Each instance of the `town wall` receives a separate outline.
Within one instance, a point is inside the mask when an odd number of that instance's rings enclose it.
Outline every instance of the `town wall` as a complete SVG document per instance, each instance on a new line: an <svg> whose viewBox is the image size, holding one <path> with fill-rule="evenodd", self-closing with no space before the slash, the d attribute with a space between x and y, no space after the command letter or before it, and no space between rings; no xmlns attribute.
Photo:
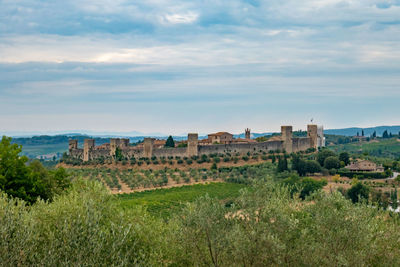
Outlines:
<svg viewBox="0 0 400 267"><path fill-rule="evenodd" d="M198 140L198 134L188 134L188 147L162 148L154 148L154 138L145 138L142 147L129 146L129 139L122 139L114 138L110 139L110 144L109 149L99 149L95 147L94 139L86 139L84 142L84 149L79 149L77 140L69 140L69 148L70 156L76 158L86 161L98 158L111 158L115 156L115 152L117 147L121 150L123 156L128 159L135 158L168 157L186 157L206 155L217 153L221 154L228 153L237 153L241 154L266 152L280 150L289 153L303 151L317 146L317 125L308 125L308 132L307 137L294 138L292 132L292 126L281 126L281 137L274 141L241 143L205 145L199 145ZM250 132L247 128L245 132Z"/></svg>
<svg viewBox="0 0 400 267"><path fill-rule="evenodd" d="M179 157L183 157L188 156L187 153L187 148L185 147L179 147L177 148L163 148L153 149L153 153L152 156L159 157L166 157L164 158L179 156Z"/></svg>
<svg viewBox="0 0 400 267"><path fill-rule="evenodd" d="M81 159L83 160L83 156L84 150L79 148L75 148L77 149L70 149L69 152L70 156L74 158Z"/></svg>
<svg viewBox="0 0 400 267"><path fill-rule="evenodd" d="M311 147L311 139L307 137L302 137L300 138L293 138L292 152L304 151Z"/></svg>
<svg viewBox="0 0 400 267"><path fill-rule="evenodd" d="M199 153L198 151L199 156L211 154L216 153L237 153L244 154L248 152L266 152L274 150L283 150L283 141L268 141L266 142L253 143L243 144L219 144L213 145L199 146Z"/></svg>

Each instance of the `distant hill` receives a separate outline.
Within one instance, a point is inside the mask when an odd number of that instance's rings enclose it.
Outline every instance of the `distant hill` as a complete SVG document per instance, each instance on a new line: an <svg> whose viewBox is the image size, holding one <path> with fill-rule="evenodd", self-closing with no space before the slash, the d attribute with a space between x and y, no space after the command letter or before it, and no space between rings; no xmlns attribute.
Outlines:
<svg viewBox="0 0 400 267"><path fill-rule="evenodd" d="M13 142L23 146L22 154L32 158L38 157L51 158L55 155L58 159L62 154L68 150L68 139L78 139L80 147L83 147L83 141L87 138L94 138L96 142L96 145L100 145L104 143L108 143L111 137L122 137L129 138L131 143L141 141L147 136L123 136L89 135L77 133L68 133L60 135L41 135L29 137L14 137ZM378 136L381 136L385 130L392 134L397 135L400 131L400 126L377 126L379 127L361 128L357 127L338 129L330 129L324 130L324 134L348 136L354 136L358 133L361 134L364 129L364 136L370 136L375 130ZM252 138L275 134L271 132L266 133L251 133ZM188 136L173 136L174 140L185 140ZM154 137L158 139L167 139L168 136L148 136L150 137ZM235 138L243 138L245 137L244 133L234 135ZM207 138L207 136L199 136L199 139ZM294 132L294 135L299 136L299 132ZM305 135L305 132L300 133Z"/></svg>
<svg viewBox="0 0 400 267"><path fill-rule="evenodd" d="M326 134L336 135L351 136L355 136L358 132L361 136L362 130L364 130L364 135L366 136L370 136L375 130L377 135L378 136L382 136L383 132L387 129L388 133L397 134L400 132L400 126L376 126L378 127L361 128L357 127L338 129L328 129L324 130L325 135Z"/></svg>

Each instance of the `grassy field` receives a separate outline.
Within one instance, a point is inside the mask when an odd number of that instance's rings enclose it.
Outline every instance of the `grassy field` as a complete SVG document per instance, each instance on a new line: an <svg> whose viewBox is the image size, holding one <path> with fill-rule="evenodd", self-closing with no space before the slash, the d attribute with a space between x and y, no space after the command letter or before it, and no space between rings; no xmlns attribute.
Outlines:
<svg viewBox="0 0 400 267"><path fill-rule="evenodd" d="M216 183L212 182L208 184L202 184L190 185L166 189L160 189L134 193L117 195L116 197L122 208L127 209L139 205L145 207L149 213L155 216L160 216L167 219L172 213L180 208L184 203L193 201L198 198L207 194L211 197L219 199L225 203L228 203L236 198L239 194L240 189L247 187L243 184L227 183Z"/></svg>
<svg viewBox="0 0 400 267"><path fill-rule="evenodd" d="M390 139L383 139L376 141L365 142L357 143L344 144L332 146L328 147L338 153L345 151L356 154L361 154L366 153L369 155L376 157L383 158L396 159L400 158L400 142L395 137Z"/></svg>

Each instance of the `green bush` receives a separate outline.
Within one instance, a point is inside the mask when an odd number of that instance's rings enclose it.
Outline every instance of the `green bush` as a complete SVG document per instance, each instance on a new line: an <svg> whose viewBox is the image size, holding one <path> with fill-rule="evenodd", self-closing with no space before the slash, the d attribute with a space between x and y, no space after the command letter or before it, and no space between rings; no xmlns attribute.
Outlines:
<svg viewBox="0 0 400 267"><path fill-rule="evenodd" d="M346 169L339 169L337 173L338 174L343 177L347 177L351 178L356 177L360 179L383 179L388 177L386 173L384 172L352 172Z"/></svg>
<svg viewBox="0 0 400 267"><path fill-rule="evenodd" d="M176 266L396 266L400 265L400 258L396 256L400 251L397 240L400 236L400 227L394 219L388 218L385 213L364 205L354 205L343 197L340 193L326 194L321 193L316 195L312 204L306 204L297 198L292 199L288 189L267 184L259 184L256 189L247 191L229 207L215 199L204 197L192 204L188 204L184 211L174 219L174 224L177 225L171 247L172 257Z"/></svg>
<svg viewBox="0 0 400 267"><path fill-rule="evenodd" d="M163 259L163 252L159 250L161 242L160 235L162 231L161 224L156 222L142 211L137 209L128 210L121 213L113 198L100 184L91 182L78 182L68 194L56 197L52 203L48 203L40 201L28 209L25 202L8 199L4 194L0 195L0 235L2 242L0 242L0 261L3 266L101 266L155 265Z"/></svg>

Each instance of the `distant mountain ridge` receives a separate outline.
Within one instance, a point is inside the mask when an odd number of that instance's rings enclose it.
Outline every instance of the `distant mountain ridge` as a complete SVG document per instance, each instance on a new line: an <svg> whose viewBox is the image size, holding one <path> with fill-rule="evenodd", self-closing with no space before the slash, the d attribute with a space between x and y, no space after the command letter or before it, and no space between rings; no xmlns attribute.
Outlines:
<svg viewBox="0 0 400 267"><path fill-rule="evenodd" d="M79 131L70 132L64 131L66 132L50 132L46 134L39 132L33 132L24 134L20 133L15 134L9 133L0 133L0 136L4 134L10 136L14 138L30 138L34 136L58 136L79 137L77 136L85 137L108 138L129 138L133 142L137 141L142 140L146 137L152 137L160 139L167 139L168 135L161 133L154 133L146 134L139 132L135 131L123 133L101 133L81 131L85 133L79 133ZM364 135L369 136L375 131L378 136L381 136L386 129L388 133L397 134L400 132L400 125L395 126L380 126L363 128L359 127L355 127L336 129L325 129L323 133L333 135L354 136L358 134L362 135L361 134L364 129ZM278 132L265 132L263 133L251 133L252 138L256 138L262 136L271 135ZM187 135L173 135L174 140L181 140L186 139ZM239 134L234 134L234 138L245 138L244 132ZM206 135L199 135L200 139L208 137Z"/></svg>
<svg viewBox="0 0 400 267"><path fill-rule="evenodd" d="M358 132L361 136L363 130L365 136L371 136L375 130L377 135L378 136L382 136L383 132L386 130L388 133L397 134L400 132L400 126L376 126L378 127L373 127L363 128L357 127L338 129L328 129L324 130L325 135L326 134L338 135L351 136L355 136Z"/></svg>

